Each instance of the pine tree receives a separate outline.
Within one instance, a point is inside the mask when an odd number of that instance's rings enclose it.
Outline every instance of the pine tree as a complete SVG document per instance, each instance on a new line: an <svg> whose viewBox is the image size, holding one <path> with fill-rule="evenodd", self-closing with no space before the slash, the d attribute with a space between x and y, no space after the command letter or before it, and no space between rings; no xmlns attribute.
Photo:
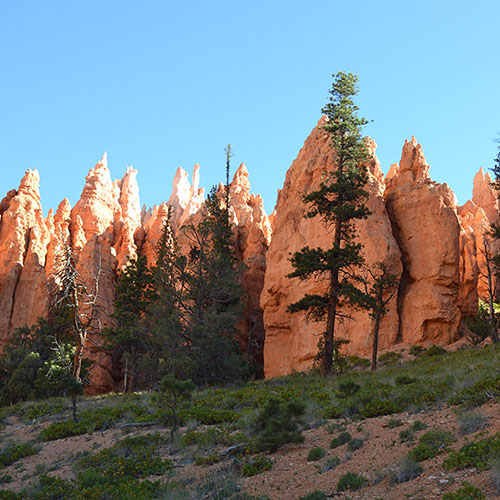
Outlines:
<svg viewBox="0 0 500 500"><path fill-rule="evenodd" d="M369 277L366 281L366 293L368 297L368 302L370 310L370 316L374 323L373 332L373 341L371 370L376 370L377 366L378 348L380 324L383 317L388 313L387 306L397 291L397 287L398 281L397 276L391 273L387 265L382 262L377 262L372 267L367 269Z"/></svg>
<svg viewBox="0 0 500 500"><path fill-rule="evenodd" d="M237 343L234 338L237 326L241 319L241 299L240 272L235 252L230 216L229 181L229 162L231 151L229 146L226 152L226 185L220 190L213 188L200 212L201 220L197 223L190 222L179 230L191 249L184 256L180 251L168 218L157 247L157 263L153 270L154 285L158 295L157 303L152 309L156 331L153 337L162 341L164 357L162 361L163 373L172 373L178 379L192 378L198 385L231 382L243 376L245 368Z"/></svg>
<svg viewBox="0 0 500 500"><path fill-rule="evenodd" d="M151 271L147 268L147 261L145 256L140 256L136 259L130 259L127 265L119 274L115 289L114 310L112 317L114 321L114 327L102 333L107 339L112 350L114 358L124 362L125 366L124 373L124 382L123 389L125 393L138 389L138 362L151 348L151 339L150 330L147 319L149 308L154 296Z"/></svg>
<svg viewBox="0 0 500 500"><path fill-rule="evenodd" d="M359 268L363 262L362 247L356 240L355 221L367 217L370 213L364 202L368 195L365 186L368 179L365 164L368 159L368 151L365 143L361 136L361 129L368 121L357 116L358 109L353 100L358 91L357 86L357 75L341 72L333 76L334 80L330 93L330 102L321 110L329 118L323 129L329 134L333 167L325 176L318 189L303 197L309 208L306 217L320 216L327 225L333 228L332 246L327 249L305 247L291 257L291 261L294 271L288 275L290 278L297 277L303 280L313 276L326 275L329 283L328 290L322 294L307 294L299 301L289 306L289 312L306 310L315 320L323 320L326 314L326 327L320 342L321 372L326 375L332 373L336 322L342 308L347 305L366 307L366 298L357 285L360 281Z"/></svg>

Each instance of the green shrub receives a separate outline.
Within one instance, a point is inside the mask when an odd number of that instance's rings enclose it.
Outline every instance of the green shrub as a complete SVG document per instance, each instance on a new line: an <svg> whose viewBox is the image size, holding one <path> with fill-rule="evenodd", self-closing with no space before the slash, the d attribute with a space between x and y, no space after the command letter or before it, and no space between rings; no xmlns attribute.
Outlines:
<svg viewBox="0 0 500 500"><path fill-rule="evenodd" d="M461 483L462 487L452 494L451 492L443 494L442 500L482 500L486 499L485 495L481 491L480 489L465 481Z"/></svg>
<svg viewBox="0 0 500 500"><path fill-rule="evenodd" d="M423 353L424 358L425 357L430 357L442 355L447 353L447 352L443 347L435 345L433 345Z"/></svg>
<svg viewBox="0 0 500 500"><path fill-rule="evenodd" d="M500 493L500 457L495 457L491 460L490 465L490 467L491 483L497 494Z"/></svg>
<svg viewBox="0 0 500 500"><path fill-rule="evenodd" d="M119 478L125 476L130 476L136 478L142 478L154 475L161 475L173 467L172 461L168 459L162 459L159 455L159 450L165 442L163 437L158 434L149 434L141 436L125 438L112 447L103 450L92 456L86 457L78 461L77 466L81 471L93 469L106 476Z"/></svg>
<svg viewBox="0 0 500 500"><path fill-rule="evenodd" d="M400 419L390 419L387 425L388 428L391 429L402 426L403 424L402 420Z"/></svg>
<svg viewBox="0 0 500 500"><path fill-rule="evenodd" d="M408 455L402 460L394 474L394 482L401 483L409 481L419 476L423 472L423 468L413 457Z"/></svg>
<svg viewBox="0 0 500 500"><path fill-rule="evenodd" d="M419 420L417 420L412 424L410 428L415 432L428 428L428 425L424 423Z"/></svg>
<svg viewBox="0 0 500 500"><path fill-rule="evenodd" d="M350 451L354 451L358 450L362 448L364 444L364 440L362 439L356 438L352 438L348 443L348 450Z"/></svg>
<svg viewBox="0 0 500 500"><path fill-rule="evenodd" d="M340 383L338 387L337 396L342 399L343 398L347 398L352 396L361 390L361 386L350 379Z"/></svg>
<svg viewBox="0 0 500 500"><path fill-rule="evenodd" d="M338 447L349 442L352 438L351 434L347 432L342 432L336 437L331 440L330 447L331 448L333 449Z"/></svg>
<svg viewBox="0 0 500 500"><path fill-rule="evenodd" d="M373 398L361 409L360 414L363 418L370 418L387 415L391 414L398 413L403 410L403 406L394 401L390 399Z"/></svg>
<svg viewBox="0 0 500 500"><path fill-rule="evenodd" d="M421 436L418 445L409 452L409 456L410 456L419 462L432 458L444 452L450 444L456 440L453 435L446 431L433 430L428 432Z"/></svg>
<svg viewBox="0 0 500 500"><path fill-rule="evenodd" d="M211 454L205 457L196 457L195 462L196 465L201 466L207 466L212 465L221 461L222 459L220 455L216 454Z"/></svg>
<svg viewBox="0 0 500 500"><path fill-rule="evenodd" d="M387 365L392 364L398 362L401 358L402 357L401 353L393 352L394 351L390 351L380 355L378 361L380 366L385 365Z"/></svg>
<svg viewBox="0 0 500 500"><path fill-rule="evenodd" d="M459 404L468 407L475 407L484 404L492 398L496 398L500 396L500 375L495 376L497 377L486 376L481 379L470 387L465 388L450 398L450 404Z"/></svg>
<svg viewBox="0 0 500 500"><path fill-rule="evenodd" d="M417 357L418 357L427 350L423 346L419 345L414 345L410 347L409 353L414 356Z"/></svg>
<svg viewBox="0 0 500 500"><path fill-rule="evenodd" d="M348 356L346 357L347 369L358 369L362 370L366 369L370 367L371 363L369 359L363 358L356 356Z"/></svg>
<svg viewBox="0 0 500 500"><path fill-rule="evenodd" d="M333 457L329 458L328 458L320 469L318 473L323 473L329 470L331 470L337 467L341 462L340 458L336 456Z"/></svg>
<svg viewBox="0 0 500 500"><path fill-rule="evenodd" d="M7 474L0 474L0 485L3 484L5 484L13 481L13 477Z"/></svg>
<svg viewBox="0 0 500 500"><path fill-rule="evenodd" d="M54 423L41 431L40 435L44 441L48 441L55 440L76 435L80 435L109 428L113 426L115 422L127 415L138 415L144 417L145 409L137 404L128 404L117 407L106 407L95 410L80 412L79 419L76 423L73 419ZM153 419L154 415L149 415L150 419Z"/></svg>
<svg viewBox="0 0 500 500"><path fill-rule="evenodd" d="M419 382L419 379L415 377L411 377L407 375L400 375L395 377L395 384L398 385L408 385L413 384Z"/></svg>
<svg viewBox="0 0 500 500"><path fill-rule="evenodd" d="M260 455L255 455L257 456L247 458L245 463L242 466L240 472L242 476L248 477L253 476L272 469L272 461L265 457Z"/></svg>
<svg viewBox="0 0 500 500"><path fill-rule="evenodd" d="M320 447L313 447L309 452L307 457L307 461L317 461L321 459L326 455L326 451L324 448Z"/></svg>
<svg viewBox="0 0 500 500"><path fill-rule="evenodd" d="M480 470L485 470L489 468L490 460L495 457L500 455L500 434L499 434L477 441L469 443L465 445L457 451L451 451L443 465L446 469L460 469L470 467L474 467Z"/></svg>
<svg viewBox="0 0 500 500"><path fill-rule="evenodd" d="M8 466L22 458L36 454L40 451L40 450L27 443L22 444L15 444L9 445L1 450L0 451L0 469Z"/></svg>
<svg viewBox="0 0 500 500"><path fill-rule="evenodd" d="M337 488L339 492L348 491L356 491L362 488L367 483L367 479L355 473L349 472L342 476L339 480L337 484Z"/></svg>
<svg viewBox="0 0 500 500"><path fill-rule="evenodd" d="M195 406L180 413L184 418L184 420L193 419L202 424L207 425L213 425L223 423L235 422L237 420L238 416L236 412L232 410L226 410L199 406Z"/></svg>
<svg viewBox="0 0 500 500"><path fill-rule="evenodd" d="M328 498L327 494L324 492L320 490L314 490L314 491L302 497L300 497L300 500L327 500Z"/></svg>
<svg viewBox="0 0 500 500"><path fill-rule="evenodd" d="M297 400L285 401L274 396L269 398L266 404L260 411L251 425L251 429L255 436L257 451L264 451L266 450L273 451L277 450L281 445L292 442L297 443L301 443L305 440L300 430L300 426L303 425L302 416L305 410L305 404Z"/></svg>

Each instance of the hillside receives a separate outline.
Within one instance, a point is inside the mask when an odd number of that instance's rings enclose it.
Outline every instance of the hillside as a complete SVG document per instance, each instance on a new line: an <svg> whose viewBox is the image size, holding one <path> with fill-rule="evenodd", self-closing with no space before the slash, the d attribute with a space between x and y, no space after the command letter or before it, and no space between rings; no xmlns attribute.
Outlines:
<svg viewBox="0 0 500 500"><path fill-rule="evenodd" d="M244 499L269 498L273 500L337 498L396 499L436 499L497 498L500 484L500 404L499 346L463 347L452 353L435 347L428 350L416 348L401 355L390 351L381 357L382 368L376 372L365 371L361 358L350 358L346 374L324 378L313 374L297 374L233 388L214 388L194 393L190 402L183 402L180 412L183 423L174 440L170 440L170 428L160 424L169 414L158 412L154 393L116 394L84 398L79 404L79 422L72 423L70 401L62 399L25 403L2 409L0 468L1 499L155 498L162 499ZM261 428L255 425L260 412L275 398L283 402L305 402L305 412L300 418L304 442L281 444L275 451L266 447ZM363 476L361 489L340 491L339 481L347 472ZM445 496L460 489L464 480L480 489L483 495ZM274 427L273 436L279 436L279 427ZM352 475L346 486L355 484ZM403 461L410 454L415 461Z"/></svg>

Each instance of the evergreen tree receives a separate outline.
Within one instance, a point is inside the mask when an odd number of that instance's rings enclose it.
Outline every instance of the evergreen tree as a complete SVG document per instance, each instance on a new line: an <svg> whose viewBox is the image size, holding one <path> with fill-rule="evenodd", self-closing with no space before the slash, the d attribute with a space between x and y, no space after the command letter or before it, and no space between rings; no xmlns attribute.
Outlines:
<svg viewBox="0 0 500 500"><path fill-rule="evenodd" d="M136 259L130 259L127 265L119 274L115 290L114 311L112 317L114 321L114 327L103 332L113 352L113 358L124 362L124 383L123 388L124 392L134 391L139 387L138 366L139 359L151 350L151 336L147 318L150 305L154 297L154 292L152 284L152 275L147 266L146 256L140 256Z"/></svg>
<svg viewBox="0 0 500 500"><path fill-rule="evenodd" d="M397 285L398 283L397 276L391 273L387 265L382 262L377 262L372 267L367 269L369 277L366 283L366 293L368 297L368 302L370 309L370 316L374 323L373 334L373 341L371 370L376 370L377 366L378 347L380 324L383 317L388 313L387 306L390 301L394 296L397 291Z"/></svg>
<svg viewBox="0 0 500 500"><path fill-rule="evenodd" d="M240 271L235 254L230 218L229 179L229 160L232 152L228 146L226 168L226 185L219 191L213 188L199 214L201 218L200 222L187 224L179 230L190 248L186 255L181 254L168 219L157 247L157 261L153 274L158 300L153 312L158 331L154 337L161 339L164 346L163 373L173 373L177 379L191 378L199 385L234 381L244 375L245 367L238 345L234 338L242 314L241 301Z"/></svg>
<svg viewBox="0 0 500 500"><path fill-rule="evenodd" d="M335 330L340 310L346 305L366 307L366 298L357 285L360 281L359 268L363 262L362 247L356 240L354 221L365 218L370 214L364 202L368 195L365 186L367 182L367 173L365 163L368 159L368 151L365 143L361 136L362 127L368 122L364 119L357 116L358 109L352 98L357 94L357 75L341 72L336 75L330 92L330 101L322 110L329 120L323 128L329 133L333 168L325 176L318 189L303 197L310 208L305 217L320 216L329 227L333 226L332 246L327 249L305 247L291 257L291 262L294 270L288 277L297 277L303 280L313 276L326 275L329 283L328 290L323 294L308 294L297 302L289 306L289 312L305 310L316 320L323 320L326 314L326 328L320 341L321 372L326 375L332 372L333 362Z"/></svg>

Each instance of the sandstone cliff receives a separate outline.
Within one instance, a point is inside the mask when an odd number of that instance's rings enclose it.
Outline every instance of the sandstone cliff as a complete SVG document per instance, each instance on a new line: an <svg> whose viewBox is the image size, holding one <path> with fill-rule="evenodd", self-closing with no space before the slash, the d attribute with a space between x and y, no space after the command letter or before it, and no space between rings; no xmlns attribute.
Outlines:
<svg viewBox="0 0 500 500"><path fill-rule="evenodd" d="M313 248L331 246L332 232L319 217L305 220L304 215L307 209L302 200L304 195L318 188L325 171L332 171L331 152L328 138L322 128L323 118L307 140L287 173L283 188L279 193L273 224L273 234L267 257L266 273L261 302L264 313L264 325L266 333L264 352L264 370L267 378L310 368L317 352L317 342L325 325L310 320L305 313L289 314L286 310L289 304L297 301L307 293L314 293L324 289L327 284L321 279L302 280L286 278L292 270L290 255L307 245ZM378 161L374 155L369 167L368 190L370 194L367 205L372 213L367 219L359 222L356 227L360 238L365 246L365 257L368 265L383 261L395 275L400 275L402 269L399 249L393 234L383 199L384 187ZM366 312L351 311L352 320L348 320L338 329L338 337L350 340L348 348L352 353L368 355L371 344L371 322ZM396 342L399 323L394 302L390 308L390 313L383 320L380 337L382 349Z"/></svg>
<svg viewBox="0 0 500 500"><path fill-rule="evenodd" d="M478 298L486 299L484 247L489 241L487 233L497 216L499 205L489 175L480 170L474 180L473 199L459 208L448 185L433 183L421 146L413 139L405 143L400 163L391 167L385 179L375 154L375 142L371 142L367 204L372 215L356 224L367 265L382 261L401 281L381 326L379 347L383 350L399 344L431 343L446 344L454 341L463 332L460 328L462 318L476 314ZM105 156L89 171L80 199L72 209L67 199L44 218L40 202L38 171L28 170L17 190L10 190L0 204L0 347L15 327L33 324L38 317L47 315L53 271L63 244L69 244L80 257L79 270L90 284L99 272L99 319L101 326L110 326L116 274L129 260L143 253L151 266L155 258L155 248L170 207L174 229L199 219L205 191L199 187L199 166L195 164L191 184L186 173L181 167L176 172L169 200L148 210L140 207L136 171L129 166L121 180L112 181ZM291 272L290 255L304 246L330 246L333 232L319 218L305 219L303 196L318 187L324 173L332 168L328 139L322 128L323 118L307 139L288 172L275 209L268 218L261 197L251 194L247 168L242 163L234 175L230 190L234 236L240 260L244 265L242 280L245 292L245 315L240 326L239 341L248 358L262 364L267 378L311 367L323 325L310 320L303 313L288 314L286 308L306 293L321 291L328 285L320 279L303 281L286 277ZM347 352L368 357L372 343L372 324L367 312L345 311L353 318L338 326L336 336L350 340ZM89 355L95 362L92 370L93 392L105 392L115 388L110 360L97 334L89 342ZM499 250L497 242L490 242L492 253Z"/></svg>

